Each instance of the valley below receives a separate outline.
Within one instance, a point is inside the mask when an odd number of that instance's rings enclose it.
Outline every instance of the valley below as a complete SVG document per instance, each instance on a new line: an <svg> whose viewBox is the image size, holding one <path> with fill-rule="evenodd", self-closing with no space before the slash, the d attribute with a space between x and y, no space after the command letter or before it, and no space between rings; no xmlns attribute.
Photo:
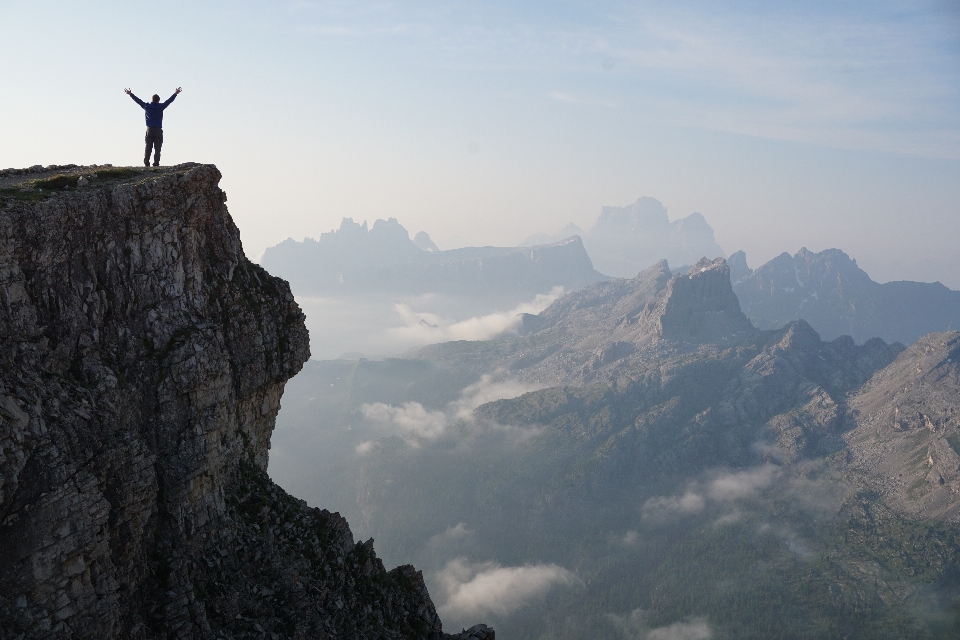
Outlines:
<svg viewBox="0 0 960 640"><path fill-rule="evenodd" d="M628 278L598 273L578 235L528 247L474 247L440 252L424 233L414 243L396 220L344 224L319 242L286 242L272 255L278 270L301 270L291 283L246 259L214 166L189 163L168 168L50 166L0 172L0 301L0 615L0 638L341 638L492 639L953 638L960 634L960 337L953 328L959 294L937 283L875 283L841 250L785 254L753 270L742 253L677 266L658 260ZM660 203L643 198L629 208L605 208L587 239L595 246L638 238L648 222L677 246L719 251L702 215L668 223ZM340 305L343 327L324 325L323 306ZM633 269L635 256L618 244L620 269Z"/></svg>
<svg viewBox="0 0 960 640"><path fill-rule="evenodd" d="M270 475L295 494L341 512L362 536L373 536L386 561L420 566L443 619L456 626L481 617L510 638L950 638L960 632L960 511L960 414L960 333L931 333L908 347L874 338L859 344L845 335L827 342L803 319L775 329L757 330L740 309L725 260L704 260L680 274L661 261L633 278L600 281L561 297L539 314L522 315L517 332L482 341L455 341L427 346L403 358L310 361L287 388L271 455Z"/></svg>

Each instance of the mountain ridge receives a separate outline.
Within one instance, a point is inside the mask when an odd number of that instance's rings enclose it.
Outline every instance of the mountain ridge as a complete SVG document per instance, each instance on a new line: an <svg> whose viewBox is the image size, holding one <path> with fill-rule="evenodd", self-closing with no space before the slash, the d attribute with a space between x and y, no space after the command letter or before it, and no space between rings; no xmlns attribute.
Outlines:
<svg viewBox="0 0 960 640"><path fill-rule="evenodd" d="M907 281L876 283L845 253L838 249L828 249L815 254L803 247L793 256L783 253L755 270L749 269L744 252L737 252L731 259L737 273L733 287L746 314L761 328L776 328L791 320L804 318L828 339L850 334L859 343L874 337L910 344L926 334L960 327L960 292L950 290L940 283L923 283Z"/></svg>
<svg viewBox="0 0 960 640"><path fill-rule="evenodd" d="M442 251L419 248L395 218L376 221L370 229L345 217L339 230L322 234L319 242L309 239L299 242L289 239L266 250L260 263L289 280L299 294L342 295L360 293L388 293L396 295L413 295L426 293L497 298L509 297L514 303L560 286L570 290L607 277L595 271L579 237L568 237L553 243L532 247L469 247Z"/></svg>

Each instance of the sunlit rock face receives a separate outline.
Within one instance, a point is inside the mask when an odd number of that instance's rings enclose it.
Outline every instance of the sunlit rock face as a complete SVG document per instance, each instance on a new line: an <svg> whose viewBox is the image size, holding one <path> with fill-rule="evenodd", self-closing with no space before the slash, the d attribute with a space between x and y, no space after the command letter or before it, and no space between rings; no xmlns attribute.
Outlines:
<svg viewBox="0 0 960 640"><path fill-rule="evenodd" d="M742 312L738 301L731 287L729 267L721 257L713 261L703 258L686 274L676 276L669 281L661 302L657 309L659 334L665 338L681 340L685 339L702 341L719 340L729 336L753 333L754 328Z"/></svg>
<svg viewBox="0 0 960 640"><path fill-rule="evenodd" d="M304 317L285 283L246 259L214 166L192 164L150 171L85 166L0 177L0 347L0 633L0 637L181 638L248 637L319 638L339 633L371 637L441 637L441 625L418 572L408 566L386 573L370 542L357 545L340 515L309 508L272 483L266 475L269 447L284 385L310 356Z"/></svg>

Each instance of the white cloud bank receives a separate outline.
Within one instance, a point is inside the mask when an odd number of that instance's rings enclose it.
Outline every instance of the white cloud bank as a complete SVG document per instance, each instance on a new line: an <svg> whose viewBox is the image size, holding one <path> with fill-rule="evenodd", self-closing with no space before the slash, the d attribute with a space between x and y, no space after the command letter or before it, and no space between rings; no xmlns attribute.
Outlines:
<svg viewBox="0 0 960 640"><path fill-rule="evenodd" d="M539 564L514 567L504 567L494 562L470 563L464 558L458 558L448 562L435 576L440 586L442 603L437 609L441 616L463 618L479 617L490 614L502 616L513 613L557 586L570 586L576 583L576 577L569 571L555 564Z"/></svg>
<svg viewBox="0 0 960 640"><path fill-rule="evenodd" d="M778 466L766 464L759 467L737 472L720 472L705 484L692 483L681 496L660 496L649 499L642 507L642 516L645 520L660 521L672 519L681 516L699 513L707 506L708 500L718 503L724 503L751 497L771 485L779 473Z"/></svg>
<svg viewBox="0 0 960 640"><path fill-rule="evenodd" d="M458 543L472 536L474 531L468 528L465 522L459 522L456 526L449 527L442 532L435 535L430 538L427 545L433 547L444 545L450 543Z"/></svg>
<svg viewBox="0 0 960 640"><path fill-rule="evenodd" d="M444 434L449 426L459 421L474 422L473 411L479 406L496 400L513 398L543 387L506 379L497 379L494 375L484 374L477 382L463 388L458 399L448 404L443 411L428 410L417 402L408 402L399 407L382 403L369 403L361 406L361 412L364 418L379 425L386 435L401 435L413 446L418 446L424 441L434 440ZM493 424L483 424L482 428L504 432L519 442L539 432L535 427L515 427ZM372 448L372 442L363 442L356 449L357 453L364 454Z"/></svg>
<svg viewBox="0 0 960 640"><path fill-rule="evenodd" d="M519 313L537 314L562 295L564 290L557 286L548 293L541 293L509 309L497 308L471 297L431 294L408 296L376 294L333 297L297 295L297 300L307 317L306 323L311 335L311 352L314 359L355 358L360 356L371 358L394 356L426 345L455 340L486 340L516 331L520 324Z"/></svg>
<svg viewBox="0 0 960 640"><path fill-rule="evenodd" d="M491 339L505 333L516 332L520 325L520 313L538 314L564 293L563 287L556 286L548 294L538 294L531 302L523 303L508 311L491 313L458 321L435 313L414 311L407 303L399 303L394 306L403 326L389 328L387 332L401 343L412 345L422 345L460 340L478 341Z"/></svg>
<svg viewBox="0 0 960 640"><path fill-rule="evenodd" d="M710 640L713 636L713 632L705 617L696 617L655 628L650 628L647 623L647 613L641 609L636 609L627 615L621 616L608 613L607 618L618 630L623 637L632 640Z"/></svg>

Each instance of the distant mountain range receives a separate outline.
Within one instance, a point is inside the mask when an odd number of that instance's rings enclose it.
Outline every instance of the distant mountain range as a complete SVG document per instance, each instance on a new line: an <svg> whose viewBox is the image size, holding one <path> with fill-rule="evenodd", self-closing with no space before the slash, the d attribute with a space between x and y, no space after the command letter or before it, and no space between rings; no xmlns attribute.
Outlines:
<svg viewBox="0 0 960 640"><path fill-rule="evenodd" d="M571 223L555 236L540 234L528 238L522 247L472 247L441 251L422 230L413 240L396 219L376 220L372 227L345 218L338 230L322 234L319 240L287 240L265 251L262 266L288 280L297 295L367 295L406 296L426 294L457 296L465 313L478 314L509 308L559 286L568 292L608 278L606 274L631 278L662 259L679 266L723 255L708 224L699 213L670 223L662 203L646 196L628 207L604 207L595 225L586 233ZM876 283L843 251L831 248L816 254L803 248L793 256L784 253L756 269L749 268L744 251L735 252L728 260L734 292L743 311L757 329L773 329L802 318L827 340L850 334L858 344L875 337L909 345L927 333L960 328L960 294L939 283L900 282ZM684 265L673 273L687 271Z"/></svg>
<svg viewBox="0 0 960 640"><path fill-rule="evenodd" d="M874 337L909 344L930 332L960 329L960 292L951 290L938 282L930 283L899 281L880 284L874 281L843 250L831 249L815 253L803 248L793 256L784 253L755 270L751 270L742 251L734 253L729 260L734 289L744 312L759 329L780 328L792 320L805 319L826 339L831 340L842 335L850 335L859 343Z"/></svg>
<svg viewBox="0 0 960 640"><path fill-rule="evenodd" d="M261 263L265 268L289 281L298 294L333 295L388 292L399 295L413 295L426 293L484 297L496 300L508 298L514 302L548 291L558 286L571 291L607 277L595 270L579 237L570 237L550 244L534 247L473 247L439 251L426 233L420 232L414 240L410 239L407 230L394 219L377 220L369 230L366 222L359 224L345 217L338 230L322 234L319 240L307 238L300 242L289 239L265 251Z"/></svg>
<svg viewBox="0 0 960 640"><path fill-rule="evenodd" d="M617 277L633 277L641 270L663 258L675 266L695 264L702 257L713 258L726 256L715 240L713 230L700 213L694 213L670 223L665 206L661 202L651 197L641 197L634 203L625 207L604 206L593 226L585 232L572 223L555 235L539 234L528 237L521 246L530 246L552 242L571 235L580 235L595 267L602 273Z"/></svg>

